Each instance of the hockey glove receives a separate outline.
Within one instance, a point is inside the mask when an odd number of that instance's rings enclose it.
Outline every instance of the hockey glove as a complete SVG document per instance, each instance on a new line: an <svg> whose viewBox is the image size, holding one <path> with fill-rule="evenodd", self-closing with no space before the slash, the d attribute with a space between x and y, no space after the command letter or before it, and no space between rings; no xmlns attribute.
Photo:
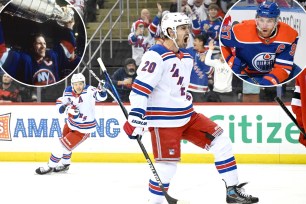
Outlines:
<svg viewBox="0 0 306 204"><path fill-rule="evenodd" d="M306 147L306 139L302 133L300 133L299 138L299 142ZM304 129L303 128L303 130L304 130Z"/></svg>
<svg viewBox="0 0 306 204"><path fill-rule="evenodd" d="M264 76L260 82L260 85L271 85L269 86L273 85L277 85L278 83L278 82L272 74L268 74Z"/></svg>
<svg viewBox="0 0 306 204"><path fill-rule="evenodd" d="M97 87L98 92L101 97L105 97L106 95L106 90L104 81L101 82L100 81Z"/></svg>
<svg viewBox="0 0 306 204"><path fill-rule="evenodd" d="M74 106L69 106L67 111L68 117L70 117L74 119L78 118L78 117L80 113L78 109Z"/></svg>
<svg viewBox="0 0 306 204"><path fill-rule="evenodd" d="M124 130L130 139L137 139L137 137L141 137L144 131L144 128L142 127L135 127L131 125L128 121L126 121L123 127Z"/></svg>
<svg viewBox="0 0 306 204"><path fill-rule="evenodd" d="M61 107L60 105L59 112L60 114L64 113L66 109L66 105L62 105Z"/></svg>

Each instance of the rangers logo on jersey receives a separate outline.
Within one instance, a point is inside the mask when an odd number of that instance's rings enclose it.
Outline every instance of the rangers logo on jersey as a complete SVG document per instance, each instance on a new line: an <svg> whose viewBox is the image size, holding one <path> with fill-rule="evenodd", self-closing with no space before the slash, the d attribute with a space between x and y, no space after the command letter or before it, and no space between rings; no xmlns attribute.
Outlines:
<svg viewBox="0 0 306 204"><path fill-rule="evenodd" d="M274 65L275 61L275 57L276 57L275 53L262 52L258 54L252 59L252 64L255 69L260 72L270 72L272 69Z"/></svg>

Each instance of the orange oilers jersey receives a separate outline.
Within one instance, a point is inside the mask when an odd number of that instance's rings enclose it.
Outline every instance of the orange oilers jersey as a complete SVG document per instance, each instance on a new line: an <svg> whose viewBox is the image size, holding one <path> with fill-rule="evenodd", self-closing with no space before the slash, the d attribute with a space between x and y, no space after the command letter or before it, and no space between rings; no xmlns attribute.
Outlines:
<svg viewBox="0 0 306 204"><path fill-rule="evenodd" d="M296 83L295 88L294 95L291 102L292 109L296 116L297 121L300 126L301 127L305 129L306 127L306 72L305 67L301 73L300 73L296 79Z"/></svg>
<svg viewBox="0 0 306 204"><path fill-rule="evenodd" d="M272 78L279 83L285 81L289 76L293 66L294 56L298 40L298 32L283 22L278 22L277 30L273 36L269 38L262 38L258 36L255 20L246 20L232 26L223 26L221 33L221 41L227 50L231 48L235 48L237 57L248 66L247 71L253 75L261 75L267 78ZM222 49L224 56L224 49Z"/></svg>

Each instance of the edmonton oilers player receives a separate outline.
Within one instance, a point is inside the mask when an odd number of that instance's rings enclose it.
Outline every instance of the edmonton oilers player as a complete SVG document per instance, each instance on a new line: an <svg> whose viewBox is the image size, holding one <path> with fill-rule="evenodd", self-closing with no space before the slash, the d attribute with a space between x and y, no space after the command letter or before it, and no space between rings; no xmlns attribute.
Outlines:
<svg viewBox="0 0 306 204"><path fill-rule="evenodd" d="M151 47L144 55L137 71L137 76L132 86L132 91L130 95L131 109L129 113L128 120L124 125L124 130L131 139L135 139L137 135L142 135L144 127L149 127L156 169L165 188L167 190L174 175L181 157L181 151L180 142L184 139L199 147L210 151L215 157L215 166L226 185L226 199L227 203L257 203L259 199L245 193L243 187L246 183L239 184L236 161L232 151L232 146L229 137L223 133L223 129L214 122L202 114L194 111L192 103L192 98L187 90L194 61L185 48L187 48L190 31L190 20L184 13L167 13L162 19L161 24L161 28L165 37L163 45L157 44ZM149 204L159 204L163 203L164 199L163 193L153 175L149 181Z"/></svg>
<svg viewBox="0 0 306 204"><path fill-rule="evenodd" d="M266 1L259 5L255 20L246 20L232 26L222 26L221 41L224 46L222 48L222 54L234 72L246 80L252 83L258 82L261 85L276 85L282 83L298 73L301 70L293 62L298 39L298 32L288 25L279 21L280 11L277 3ZM233 53L233 47L235 51Z"/></svg>
<svg viewBox="0 0 306 204"><path fill-rule="evenodd" d="M91 133L95 131L96 124L95 113L95 103L100 101L104 101L107 97L106 91L101 83L98 84L100 85L96 88L85 83L85 76L81 73L73 74L71 80L71 86L66 87L64 91L63 96L56 101L56 106L60 109L58 109L60 114L67 112L68 118L63 129L62 136L60 139L60 145L51 154L48 164L44 167L40 167L36 169L36 173L41 175L46 174L53 172L59 172L68 170L71 162L70 158L72 154L72 150L84 141L89 137Z"/></svg>

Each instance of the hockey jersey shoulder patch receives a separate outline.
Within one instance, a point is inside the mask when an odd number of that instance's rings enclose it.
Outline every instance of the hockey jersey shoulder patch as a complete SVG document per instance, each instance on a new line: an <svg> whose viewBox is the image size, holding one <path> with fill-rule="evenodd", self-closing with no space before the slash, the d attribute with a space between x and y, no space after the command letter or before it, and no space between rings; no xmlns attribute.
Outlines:
<svg viewBox="0 0 306 204"><path fill-rule="evenodd" d="M275 41L280 42L291 44L293 43L298 36L298 32L287 24L282 22L279 22L278 29L278 33L275 39Z"/></svg>
<svg viewBox="0 0 306 204"><path fill-rule="evenodd" d="M259 43L261 43L257 33L255 20L245 20L238 24L235 24L232 28L233 32L235 37L238 42Z"/></svg>

